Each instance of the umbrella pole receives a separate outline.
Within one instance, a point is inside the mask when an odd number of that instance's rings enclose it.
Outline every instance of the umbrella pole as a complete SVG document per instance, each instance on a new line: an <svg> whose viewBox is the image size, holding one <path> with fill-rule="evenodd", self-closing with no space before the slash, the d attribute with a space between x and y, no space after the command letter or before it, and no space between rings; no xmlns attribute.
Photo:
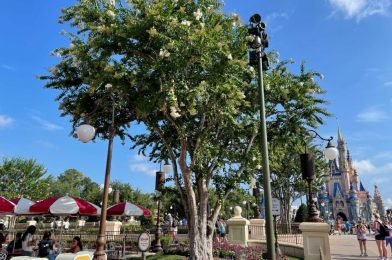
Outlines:
<svg viewBox="0 0 392 260"><path fill-rule="evenodd" d="M61 223L60 232L59 247L59 254L63 253L62 252L62 243L63 227L63 220L61 216L60 219Z"/></svg>

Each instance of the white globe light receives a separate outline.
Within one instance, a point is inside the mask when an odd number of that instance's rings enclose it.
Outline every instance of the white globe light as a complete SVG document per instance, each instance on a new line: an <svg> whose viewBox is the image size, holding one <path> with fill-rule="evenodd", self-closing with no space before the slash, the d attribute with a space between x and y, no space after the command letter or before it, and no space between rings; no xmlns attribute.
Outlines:
<svg viewBox="0 0 392 260"><path fill-rule="evenodd" d="M164 173L168 173L167 174L171 172L172 169L170 164L166 163L163 165L163 169L162 169Z"/></svg>
<svg viewBox="0 0 392 260"><path fill-rule="evenodd" d="M78 126L76 130L76 133L80 141L86 143L94 138L95 134L95 128L92 126L87 124L83 124L79 126Z"/></svg>
<svg viewBox="0 0 392 260"><path fill-rule="evenodd" d="M338 151L329 140L328 144L323 153L324 153L325 157L329 160L333 160L337 157L338 153Z"/></svg>

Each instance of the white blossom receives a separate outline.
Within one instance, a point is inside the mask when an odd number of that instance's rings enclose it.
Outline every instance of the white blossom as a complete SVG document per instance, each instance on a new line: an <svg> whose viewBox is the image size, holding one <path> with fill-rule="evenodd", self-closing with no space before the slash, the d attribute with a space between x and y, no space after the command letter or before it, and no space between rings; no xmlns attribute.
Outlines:
<svg viewBox="0 0 392 260"><path fill-rule="evenodd" d="M70 43L69 48L72 49L76 46L72 43Z"/></svg>
<svg viewBox="0 0 392 260"><path fill-rule="evenodd" d="M231 53L227 55L227 58L230 60L234 59L233 58Z"/></svg>
<svg viewBox="0 0 392 260"><path fill-rule="evenodd" d="M115 16L115 14L112 10L108 10L107 13L107 15L111 17L112 18L116 17Z"/></svg>
<svg viewBox="0 0 392 260"><path fill-rule="evenodd" d="M183 20L181 23L182 25L189 26L191 25L191 22L186 20Z"/></svg>
<svg viewBox="0 0 392 260"><path fill-rule="evenodd" d="M246 41L249 42L253 42L255 38L255 36L253 35L249 35L245 37Z"/></svg>
<svg viewBox="0 0 392 260"><path fill-rule="evenodd" d="M168 50L164 49L161 48L159 54L160 57L164 57L165 58L170 56L170 52Z"/></svg>
<svg viewBox="0 0 392 260"><path fill-rule="evenodd" d="M112 88L112 84L108 83L105 85L106 90L107 89L108 89Z"/></svg>
<svg viewBox="0 0 392 260"><path fill-rule="evenodd" d="M270 85L268 84L265 85L265 90L270 90Z"/></svg>
<svg viewBox="0 0 392 260"><path fill-rule="evenodd" d="M204 28L205 27L205 23L200 22L202 23L200 23L201 28Z"/></svg>
<svg viewBox="0 0 392 260"><path fill-rule="evenodd" d="M196 20L200 20L202 16L202 13L200 9L197 9L197 11L193 13L195 17Z"/></svg>
<svg viewBox="0 0 392 260"><path fill-rule="evenodd" d="M170 106L171 113L170 111L170 116L174 119L179 118L181 115L178 111L176 107L172 106L171 108Z"/></svg>
<svg viewBox="0 0 392 260"><path fill-rule="evenodd" d="M299 82L299 86L300 84L301 88L304 84L304 82Z"/></svg>
<svg viewBox="0 0 392 260"><path fill-rule="evenodd" d="M252 66L250 66L249 69L250 72L254 73L255 71L254 67Z"/></svg>

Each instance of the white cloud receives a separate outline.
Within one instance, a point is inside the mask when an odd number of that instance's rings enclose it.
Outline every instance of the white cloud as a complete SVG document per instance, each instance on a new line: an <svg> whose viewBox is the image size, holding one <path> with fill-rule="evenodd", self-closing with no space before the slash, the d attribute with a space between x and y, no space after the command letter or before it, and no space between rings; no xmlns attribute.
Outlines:
<svg viewBox="0 0 392 260"><path fill-rule="evenodd" d="M375 169L376 168L372 163L371 161L367 160L362 160L358 161L354 160L353 162L354 166L356 169L358 173L362 173L363 174L368 173L372 173Z"/></svg>
<svg viewBox="0 0 392 260"><path fill-rule="evenodd" d="M135 155L131 158L135 161L140 161L138 162L142 161L146 161L147 159L147 157L142 154L137 154Z"/></svg>
<svg viewBox="0 0 392 260"><path fill-rule="evenodd" d="M1 64L0 67L7 70L15 70L15 68L9 65L5 64Z"/></svg>
<svg viewBox="0 0 392 260"><path fill-rule="evenodd" d="M8 116L4 115L1 115L0 113L0 128L4 128L9 126L13 123L14 119Z"/></svg>
<svg viewBox="0 0 392 260"><path fill-rule="evenodd" d="M32 116L32 119L39 123L44 129L52 131L53 130L60 130L64 128L60 126L49 122L37 116Z"/></svg>
<svg viewBox="0 0 392 260"><path fill-rule="evenodd" d="M384 112L373 107L374 108L369 108L361 113L360 112L357 116L357 121L360 122L379 122L383 120L388 118L388 117L385 112Z"/></svg>
<svg viewBox="0 0 392 260"><path fill-rule="evenodd" d="M54 144L50 142L43 140L37 140L35 143L40 146L45 147L43 148L53 149L57 149L57 146Z"/></svg>
<svg viewBox="0 0 392 260"><path fill-rule="evenodd" d="M384 205L385 203L386 208L391 208L392 206L392 198L386 198L388 199L384 200Z"/></svg>
<svg viewBox="0 0 392 260"><path fill-rule="evenodd" d="M384 82L384 86L392 86L392 81L386 81L388 82Z"/></svg>
<svg viewBox="0 0 392 260"><path fill-rule="evenodd" d="M353 163L355 168L360 175L365 174L379 175L383 175L387 174L388 175L392 173L392 163L388 163L381 165L377 165L373 164L370 160L362 160L358 161L354 160ZM381 176L377 179L377 183L382 183L390 180L390 177L385 177Z"/></svg>
<svg viewBox="0 0 392 260"><path fill-rule="evenodd" d="M282 21L290 19L289 18L289 14L285 12L274 12L266 16L266 17L264 21L266 24L266 26L271 33L271 31L275 32L278 31L284 27L281 24Z"/></svg>
<svg viewBox="0 0 392 260"><path fill-rule="evenodd" d="M379 14L386 14L391 4L391 0L329 0L329 4L330 3L334 9L334 13L341 12L344 14L347 19L354 18L358 21L372 15Z"/></svg>
<svg viewBox="0 0 392 260"><path fill-rule="evenodd" d="M139 163L131 162L129 166L129 169L133 172L141 173L150 176L155 176L156 169L155 169L150 166L149 166L145 163Z"/></svg>

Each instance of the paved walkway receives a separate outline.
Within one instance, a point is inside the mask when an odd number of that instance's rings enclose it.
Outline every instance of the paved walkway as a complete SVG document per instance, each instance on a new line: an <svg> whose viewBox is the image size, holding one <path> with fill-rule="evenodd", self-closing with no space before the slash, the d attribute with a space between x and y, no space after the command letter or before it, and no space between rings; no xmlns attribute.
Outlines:
<svg viewBox="0 0 392 260"><path fill-rule="evenodd" d="M379 253L374 239L374 235L368 236L367 244L367 249L368 257L361 257L360 252L359 245L355 235L331 235L330 238L330 244L332 259L340 260L369 259L374 259L372 260L378 259ZM391 253L390 247L388 245L388 254L389 258L387 259L392 259L392 257L390 257Z"/></svg>

